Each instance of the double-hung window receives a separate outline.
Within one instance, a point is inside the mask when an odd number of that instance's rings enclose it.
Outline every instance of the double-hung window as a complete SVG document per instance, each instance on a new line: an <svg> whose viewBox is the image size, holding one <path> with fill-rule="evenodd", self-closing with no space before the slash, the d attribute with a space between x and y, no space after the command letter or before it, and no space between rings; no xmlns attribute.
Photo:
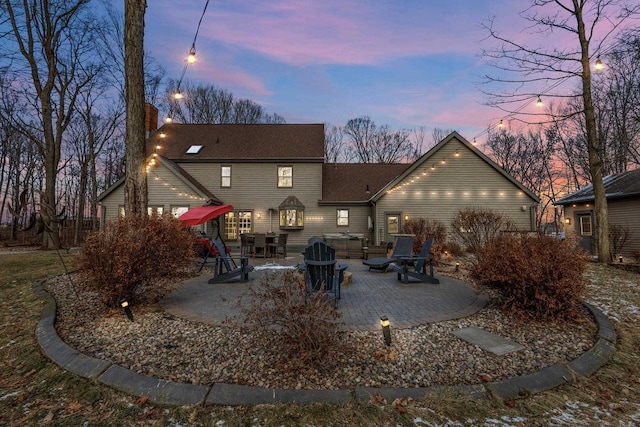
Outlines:
<svg viewBox="0 0 640 427"><path fill-rule="evenodd" d="M347 209L337 209L337 226L348 226L349 224L349 210Z"/></svg>
<svg viewBox="0 0 640 427"><path fill-rule="evenodd" d="M221 187L231 187L231 166L222 166L221 169Z"/></svg>
<svg viewBox="0 0 640 427"><path fill-rule="evenodd" d="M278 166L278 187L280 188L293 187L292 176L292 166Z"/></svg>

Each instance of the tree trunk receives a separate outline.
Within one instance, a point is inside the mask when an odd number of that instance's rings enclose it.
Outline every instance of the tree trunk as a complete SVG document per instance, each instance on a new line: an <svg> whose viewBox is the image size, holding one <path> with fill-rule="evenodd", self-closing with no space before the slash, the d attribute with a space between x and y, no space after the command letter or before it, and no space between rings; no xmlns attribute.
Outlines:
<svg viewBox="0 0 640 427"><path fill-rule="evenodd" d="M594 207L595 225L598 259L602 263L607 263L611 261L609 238L609 230L608 209L603 180L603 161L597 133L596 122L591 87L591 75L589 51L589 41L586 36L582 10L577 0L573 0L576 12L577 26L581 49L582 78L583 88L583 102L584 106L589 165L594 195Z"/></svg>
<svg viewBox="0 0 640 427"><path fill-rule="evenodd" d="M125 55L126 126L126 147L125 198L125 214L146 213L147 205L147 186L145 164L145 157L144 100L144 76L143 61L144 17L146 6L146 0L125 0L125 31L124 35Z"/></svg>

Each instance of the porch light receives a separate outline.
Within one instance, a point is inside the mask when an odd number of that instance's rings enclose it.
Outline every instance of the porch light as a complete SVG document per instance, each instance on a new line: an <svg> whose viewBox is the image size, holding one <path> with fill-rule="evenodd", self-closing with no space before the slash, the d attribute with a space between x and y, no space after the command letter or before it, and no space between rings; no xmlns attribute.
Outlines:
<svg viewBox="0 0 640 427"><path fill-rule="evenodd" d="M446 163L444 158L442 158L441 163L441 164L445 164Z"/></svg>
<svg viewBox="0 0 640 427"><path fill-rule="evenodd" d="M565 223L568 225L572 224L571 223L571 218L565 218Z"/></svg>
<svg viewBox="0 0 640 427"><path fill-rule="evenodd" d="M383 316L380 318L383 331L384 343L388 346L392 345L391 344L391 337L390 330L389 321L387 316Z"/></svg>
<svg viewBox="0 0 640 427"><path fill-rule="evenodd" d="M408 214L404 216L404 220L407 221L409 220L409 215Z"/></svg>
<svg viewBox="0 0 640 427"><path fill-rule="evenodd" d="M129 320L133 322L134 320L132 312L130 306L128 302L124 297L120 302L121 307L124 309L125 313L129 319Z"/></svg>

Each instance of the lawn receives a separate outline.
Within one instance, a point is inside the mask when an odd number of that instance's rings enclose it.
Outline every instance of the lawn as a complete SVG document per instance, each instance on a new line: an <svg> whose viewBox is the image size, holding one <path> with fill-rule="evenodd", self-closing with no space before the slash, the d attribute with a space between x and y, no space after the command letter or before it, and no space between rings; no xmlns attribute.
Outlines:
<svg viewBox="0 0 640 427"><path fill-rule="evenodd" d="M0 304L0 425L14 426L25 425L112 425L116 426L143 425L217 425L232 426L241 425L264 426L293 425L465 425L594 425L612 424L628 426L640 423L640 333L638 329L640 317L640 275L608 266L590 265L587 274L591 282L586 298L608 315L618 334L617 350L612 361L592 376L541 394L514 401L472 400L465 396L450 394L433 395L422 401L385 402L377 399L367 403L353 401L342 406L318 405L263 405L255 407L161 407L73 375L63 370L42 355L35 339L34 332L44 303L32 291L33 283L65 272L57 252L0 253L0 286L2 298ZM68 270L75 267L75 257L65 252L61 255Z"/></svg>

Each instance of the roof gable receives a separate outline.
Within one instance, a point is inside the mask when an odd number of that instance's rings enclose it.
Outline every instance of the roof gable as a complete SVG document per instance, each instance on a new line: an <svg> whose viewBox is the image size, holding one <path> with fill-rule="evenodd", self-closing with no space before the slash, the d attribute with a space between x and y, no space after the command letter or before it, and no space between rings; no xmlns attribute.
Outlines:
<svg viewBox="0 0 640 427"><path fill-rule="evenodd" d="M174 162L161 156L154 156L153 158L155 159L195 192L199 193L203 198L207 199L207 203L217 205L223 204L222 202L212 193L191 175ZM102 201L115 190L125 183L125 177L122 177L102 193L98 197L98 201ZM151 159L150 155L147 160Z"/></svg>
<svg viewBox="0 0 640 427"><path fill-rule="evenodd" d="M166 158L178 162L243 161L248 162L285 160L289 161L324 162L324 124L165 124L147 139L147 155L157 151ZM198 150L188 153L191 146L203 146Z"/></svg>
<svg viewBox="0 0 640 427"><path fill-rule="evenodd" d="M640 196L640 168L622 173L609 175L603 178L603 182L607 199L613 199ZM594 200L593 184L590 184L585 187L557 201L554 205L566 205L578 202L586 202Z"/></svg>
<svg viewBox="0 0 640 427"><path fill-rule="evenodd" d="M400 183L417 169L421 167L428 162L432 162L438 159L438 152L444 147L454 140L460 143L479 158L491 168L498 172L501 175L534 200L539 203L540 198L509 174L472 144L470 143L457 132L454 131L433 147L407 168L398 176L378 191L372 199L376 201L383 197L386 191L394 187Z"/></svg>

